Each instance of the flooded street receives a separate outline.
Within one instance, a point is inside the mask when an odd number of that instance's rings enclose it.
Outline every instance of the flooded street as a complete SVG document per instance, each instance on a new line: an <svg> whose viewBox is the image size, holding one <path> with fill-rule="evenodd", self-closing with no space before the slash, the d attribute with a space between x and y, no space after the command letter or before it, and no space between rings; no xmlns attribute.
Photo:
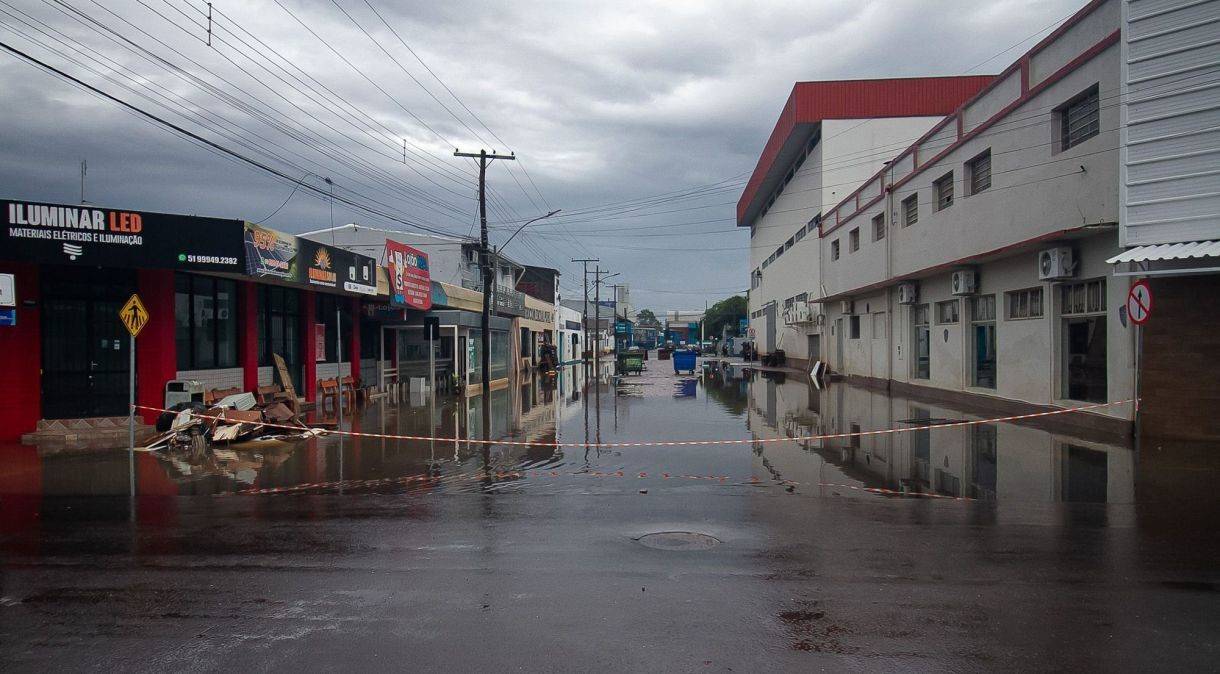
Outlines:
<svg viewBox="0 0 1220 674"><path fill-rule="evenodd" d="M577 367L493 393L486 418L480 396L372 404L344 427L359 435L214 448L204 454L140 453L133 523L125 452L54 453L23 446L0 447L0 664L7 671L70 667L141 669L296 668L674 669L813 668L1030 669L1054 660L1063 669L1210 668L1220 651L1220 544L1215 539L1217 448L1081 435L1059 421L961 424L999 416L837 383L819 391L793 373L675 375L668 362L651 360L642 376L589 378Z"/></svg>

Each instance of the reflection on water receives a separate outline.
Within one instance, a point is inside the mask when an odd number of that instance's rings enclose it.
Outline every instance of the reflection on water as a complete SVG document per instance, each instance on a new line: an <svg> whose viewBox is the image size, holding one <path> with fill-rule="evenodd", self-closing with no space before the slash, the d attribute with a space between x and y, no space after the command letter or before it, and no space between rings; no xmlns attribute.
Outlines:
<svg viewBox="0 0 1220 674"><path fill-rule="evenodd" d="M802 377L711 367L695 377L675 375L666 362L652 360L644 374L616 378L608 368L595 377L581 366L566 366L553 376L535 376L491 393L486 404L482 396L439 396L435 401L420 397L395 405L383 401L370 405L343 425L362 437L329 436L298 442L272 440L211 448L201 453L139 453L135 470L143 518L166 509L166 497L258 493L383 493L449 491L512 491L594 493L658 489L719 490L876 498L924 494L1004 501L1118 503L1208 495L1220 452L1165 443L1147 444L1141 453L1120 439L1076 436L1029 424L1000 423L944 428L937 424L987 417L950 406L839 383L819 392ZM110 497L120 508L127 494L127 452L53 453L26 446L0 446L0 511L37 510L39 500L58 497ZM892 428L905 432L820 440L766 440ZM651 440L755 440L739 444L656 446ZM579 442L641 443L637 445L584 449ZM435 440L385 438L379 435L434 436Z"/></svg>
<svg viewBox="0 0 1220 674"><path fill-rule="evenodd" d="M969 412L943 403L919 400L838 382L822 391L799 379L757 379L750 382L749 423L756 439L839 434L882 429L906 429L902 432L812 440L756 444L755 451L770 473L808 485L823 484L822 493L834 491L834 485L854 485L911 494L930 494L986 500L1010 500L1043 502L1134 503L1140 486L1154 484L1158 470L1189 448L1159 441L1157 456L1138 461L1135 443L1120 438L1089 437L1050 430L1033 421L1017 423L988 423L939 428L938 424L984 419L999 415ZM1144 489L1138 499L1192 497L1177 486L1170 489ZM1214 455L1197 468L1213 473L1218 466Z"/></svg>

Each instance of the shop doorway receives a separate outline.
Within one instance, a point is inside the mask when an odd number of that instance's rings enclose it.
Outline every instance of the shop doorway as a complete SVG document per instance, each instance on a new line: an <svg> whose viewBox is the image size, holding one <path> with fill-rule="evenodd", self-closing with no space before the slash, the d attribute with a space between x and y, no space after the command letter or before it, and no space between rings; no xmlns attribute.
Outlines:
<svg viewBox="0 0 1220 674"><path fill-rule="evenodd" d="M42 303L41 320L42 342L42 417L49 419L126 416L128 412L130 343L129 336L118 317L119 310L136 288L135 275L129 271L65 267L45 267L42 276Z"/></svg>

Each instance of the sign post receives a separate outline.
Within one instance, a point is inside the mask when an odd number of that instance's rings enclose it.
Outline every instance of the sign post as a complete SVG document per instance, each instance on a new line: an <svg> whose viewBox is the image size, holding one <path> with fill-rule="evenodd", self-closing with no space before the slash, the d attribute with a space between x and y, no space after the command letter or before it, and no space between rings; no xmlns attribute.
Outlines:
<svg viewBox="0 0 1220 674"><path fill-rule="evenodd" d="M434 446L436 433L435 406L436 387L435 370L435 353L436 341L440 335L440 321L438 316L426 316L424 325L428 347L429 359L429 384L428 388L429 400L429 426L430 461L429 472L434 469Z"/></svg>
<svg viewBox="0 0 1220 674"><path fill-rule="evenodd" d="M1152 292L1147 280L1141 279L1133 283L1128 292L1126 307L1128 317L1135 328L1135 403L1134 401L1136 435L1139 436L1141 429L1139 412L1140 406L1141 382L1140 372L1142 357L1142 326L1149 320L1153 304Z"/></svg>
<svg viewBox="0 0 1220 674"><path fill-rule="evenodd" d="M1128 317L1134 325L1143 325L1149 318L1152 308L1152 295L1149 284L1144 280L1134 282L1129 290L1126 304Z"/></svg>
<svg viewBox="0 0 1220 674"><path fill-rule="evenodd" d="M136 339L139 333L147 324L149 320L149 315L138 294L133 294L119 311L119 318L129 332L129 449L129 493L133 502L136 495L134 455L135 434L136 348ZM134 519L134 508L132 514Z"/></svg>

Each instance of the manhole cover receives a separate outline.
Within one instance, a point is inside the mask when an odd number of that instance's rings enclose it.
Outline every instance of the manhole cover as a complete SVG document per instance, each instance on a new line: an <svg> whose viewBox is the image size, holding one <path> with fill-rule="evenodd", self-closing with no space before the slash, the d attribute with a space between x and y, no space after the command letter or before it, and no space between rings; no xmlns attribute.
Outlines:
<svg viewBox="0 0 1220 674"><path fill-rule="evenodd" d="M691 532L660 532L647 534L636 540L647 547L664 550L705 550L713 547L720 543L719 539L708 535Z"/></svg>

